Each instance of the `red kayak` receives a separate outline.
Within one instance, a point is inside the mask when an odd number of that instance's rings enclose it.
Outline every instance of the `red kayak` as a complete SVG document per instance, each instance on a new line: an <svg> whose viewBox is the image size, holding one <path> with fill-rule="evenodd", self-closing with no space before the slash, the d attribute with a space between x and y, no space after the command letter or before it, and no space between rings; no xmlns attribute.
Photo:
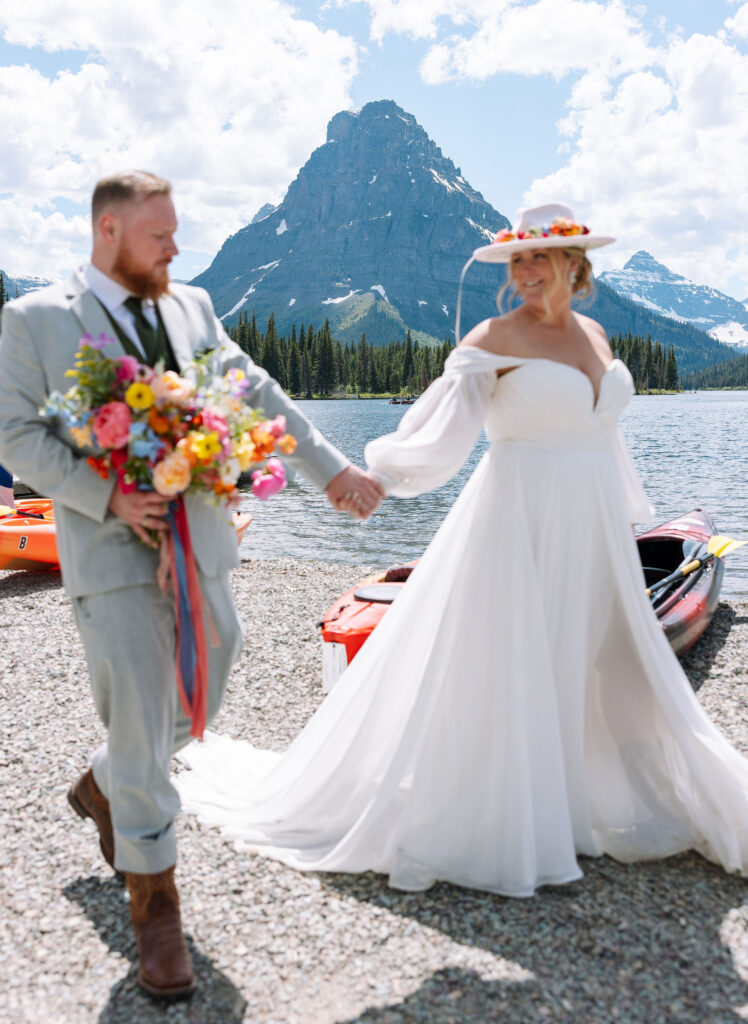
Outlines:
<svg viewBox="0 0 748 1024"><path fill-rule="evenodd" d="M353 658L401 591L415 563L392 567L386 571L359 582L328 609L321 622L323 645L323 689L328 690ZM724 570L722 559L717 558L660 593L654 604L655 613L675 653L679 655L688 649L705 631L717 606ZM647 587L663 579L692 557L694 551L707 542L717 531L711 516L702 510L697 509L636 537Z"/></svg>

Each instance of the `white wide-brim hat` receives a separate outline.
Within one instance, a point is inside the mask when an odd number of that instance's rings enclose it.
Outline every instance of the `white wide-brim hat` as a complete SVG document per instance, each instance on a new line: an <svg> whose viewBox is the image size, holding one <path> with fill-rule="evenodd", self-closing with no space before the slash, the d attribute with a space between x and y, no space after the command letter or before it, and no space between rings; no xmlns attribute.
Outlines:
<svg viewBox="0 0 748 1024"><path fill-rule="evenodd" d="M515 221L515 226L498 232L493 243L477 248L473 253L473 259L487 263L507 263L513 253L526 250L565 247L590 249L608 245L616 240L612 237L592 234L586 226L576 221L570 207L560 203L551 203L519 211Z"/></svg>

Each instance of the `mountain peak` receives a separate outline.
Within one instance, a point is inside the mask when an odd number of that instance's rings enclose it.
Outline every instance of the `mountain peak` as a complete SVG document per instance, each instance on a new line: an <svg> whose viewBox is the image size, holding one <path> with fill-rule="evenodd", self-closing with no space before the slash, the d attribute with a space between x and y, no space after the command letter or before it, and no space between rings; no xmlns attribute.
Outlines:
<svg viewBox="0 0 748 1024"><path fill-rule="evenodd" d="M690 322L724 343L740 346L748 345L748 311L742 303L710 287L699 285L684 277L675 273L645 250L640 250L631 257L620 271L607 271L599 278L619 293L657 312L673 319Z"/></svg>
<svg viewBox="0 0 748 1024"><path fill-rule="evenodd" d="M391 130L398 128L397 121L401 122L407 130L419 129L425 135L414 116L408 113L392 100L371 101L358 111L352 110L341 111L333 116L327 127L327 143L347 140L356 129L370 129L376 127L378 121L386 121L392 119L395 123L391 126L385 126Z"/></svg>
<svg viewBox="0 0 748 1024"><path fill-rule="evenodd" d="M367 103L360 111L340 111L328 123L327 142L313 151L276 209L262 208L253 222L226 241L210 267L194 281L207 288L224 323L232 323L240 313L255 310L261 319L274 312L278 331L287 330L292 322L320 324L328 317L334 334L343 341L357 340L364 329L370 343L404 338L409 328L418 336L440 340L453 331L454 301L461 267L473 250L510 224L485 201L412 116L391 99ZM481 316L471 307L470 286L466 289L465 323L491 313L490 305Z"/></svg>
<svg viewBox="0 0 748 1024"><path fill-rule="evenodd" d="M633 254L624 266L624 270L638 269L647 268L645 269L658 268L662 268L665 266L660 263L646 250L639 250Z"/></svg>

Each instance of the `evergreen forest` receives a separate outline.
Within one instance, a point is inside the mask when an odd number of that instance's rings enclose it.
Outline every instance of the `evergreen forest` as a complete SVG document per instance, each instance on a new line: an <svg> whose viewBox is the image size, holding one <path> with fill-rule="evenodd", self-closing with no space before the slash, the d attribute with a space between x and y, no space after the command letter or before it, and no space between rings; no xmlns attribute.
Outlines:
<svg viewBox="0 0 748 1024"><path fill-rule="evenodd" d="M442 373L445 360L454 347L449 337L437 346L420 345L408 334L405 340L374 346L368 342L364 333L357 344L343 344L332 337L328 320L318 331L311 325L292 326L290 336L279 335L272 313L264 333L259 329L254 315L240 314L238 323L229 328L229 334L254 362L266 369L291 396L301 398L325 397L418 395ZM677 363L673 347L666 349L649 337L645 339L630 333L611 337L610 342L615 356L625 362L633 376L637 392L676 390L680 387Z"/></svg>
<svg viewBox="0 0 748 1024"><path fill-rule="evenodd" d="M632 375L637 393L647 393L655 391L675 391L680 390L679 374L674 347L665 348L658 342L653 343L650 334L644 339L629 332L625 336L620 333L609 338L610 343L614 356L624 362Z"/></svg>
<svg viewBox="0 0 748 1024"><path fill-rule="evenodd" d="M690 389L744 389L748 388L748 352L734 359L716 364L684 377L683 386Z"/></svg>

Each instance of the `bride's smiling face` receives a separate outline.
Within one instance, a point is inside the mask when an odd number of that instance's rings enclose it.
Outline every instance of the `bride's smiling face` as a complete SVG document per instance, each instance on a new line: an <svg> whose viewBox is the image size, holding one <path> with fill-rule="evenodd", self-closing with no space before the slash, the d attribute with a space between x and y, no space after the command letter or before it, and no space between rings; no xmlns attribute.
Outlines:
<svg viewBox="0 0 748 1024"><path fill-rule="evenodd" d="M525 304L545 309L551 304L560 301L568 301L571 295L570 276L577 268L577 263L569 255L558 249L532 249L515 253L510 260L510 274L517 291Z"/></svg>

